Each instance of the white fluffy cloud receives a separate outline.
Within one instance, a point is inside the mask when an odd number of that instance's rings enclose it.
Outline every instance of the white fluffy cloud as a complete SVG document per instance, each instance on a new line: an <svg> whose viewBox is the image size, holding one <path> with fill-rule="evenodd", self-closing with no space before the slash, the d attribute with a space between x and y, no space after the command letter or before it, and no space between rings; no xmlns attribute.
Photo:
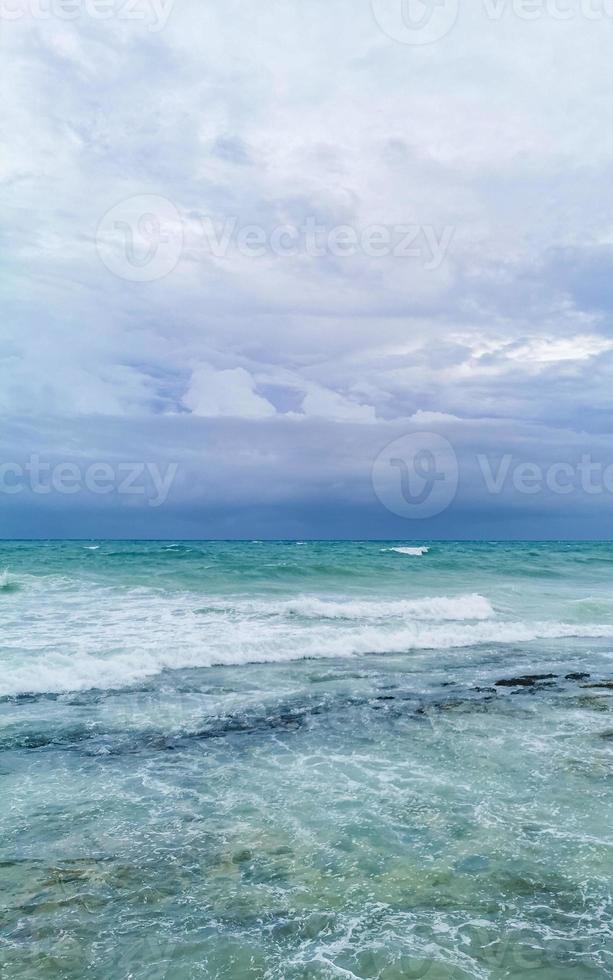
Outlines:
<svg viewBox="0 0 613 980"><path fill-rule="evenodd" d="M249 419L260 419L269 418L275 415L275 409L270 403L256 392L254 378L243 368L239 368L216 371L207 366L201 366L193 372L190 385L184 398L184 403L195 415L209 417L227 416Z"/></svg>
<svg viewBox="0 0 613 980"><path fill-rule="evenodd" d="M312 387L305 396L302 405L303 413L308 416L333 419L339 421L350 421L373 422L376 418L375 411L372 406L357 403L348 399L335 392L318 387Z"/></svg>

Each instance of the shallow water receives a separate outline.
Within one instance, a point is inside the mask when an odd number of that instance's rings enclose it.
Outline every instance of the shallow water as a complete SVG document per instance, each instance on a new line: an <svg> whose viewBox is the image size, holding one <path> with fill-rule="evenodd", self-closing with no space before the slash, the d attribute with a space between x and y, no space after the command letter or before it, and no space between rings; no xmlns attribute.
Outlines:
<svg viewBox="0 0 613 980"><path fill-rule="evenodd" d="M537 976L544 979L613 977L612 897L613 707L613 545L506 545L434 544L422 555L377 543L81 543L1 544L0 549L0 866L4 889L0 974L12 978L284 978L480 978ZM496 683L526 675L554 675L508 687Z"/></svg>

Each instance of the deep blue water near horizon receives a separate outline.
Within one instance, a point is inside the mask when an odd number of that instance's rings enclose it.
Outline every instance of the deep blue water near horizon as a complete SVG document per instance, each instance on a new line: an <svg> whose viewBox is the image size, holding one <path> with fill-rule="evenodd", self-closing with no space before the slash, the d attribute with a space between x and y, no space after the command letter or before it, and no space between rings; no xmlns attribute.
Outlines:
<svg viewBox="0 0 613 980"><path fill-rule="evenodd" d="M520 978L613 978L612 878L613 728L613 544L605 542L338 542L2 541L0 545L0 915L0 977L112 980L243 980Z"/></svg>

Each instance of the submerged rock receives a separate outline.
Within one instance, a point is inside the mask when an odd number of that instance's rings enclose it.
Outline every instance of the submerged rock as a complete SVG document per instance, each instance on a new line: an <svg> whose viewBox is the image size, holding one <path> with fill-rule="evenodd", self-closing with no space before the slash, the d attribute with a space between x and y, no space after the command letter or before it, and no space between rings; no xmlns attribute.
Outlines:
<svg viewBox="0 0 613 980"><path fill-rule="evenodd" d="M523 687L532 686L539 682L557 679L558 675L552 674L543 674L539 675L528 675L512 678L503 679L496 682L496 687L515 687L519 686Z"/></svg>
<svg viewBox="0 0 613 980"><path fill-rule="evenodd" d="M573 672L565 675L565 680L580 681L588 679L592 676L588 673L577 672Z"/></svg>
<svg viewBox="0 0 613 980"><path fill-rule="evenodd" d="M599 695L584 695L577 698L577 704L582 708L603 712L608 712L611 699L605 696Z"/></svg>

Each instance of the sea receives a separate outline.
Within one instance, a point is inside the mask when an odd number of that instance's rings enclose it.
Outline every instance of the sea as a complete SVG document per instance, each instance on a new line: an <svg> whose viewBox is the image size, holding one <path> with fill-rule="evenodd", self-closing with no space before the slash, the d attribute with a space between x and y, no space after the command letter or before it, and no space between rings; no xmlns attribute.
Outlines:
<svg viewBox="0 0 613 980"><path fill-rule="evenodd" d="M507 978L594 980L613 976L613 543L382 542L0 541L0 976L9 980L451 980Z"/></svg>

